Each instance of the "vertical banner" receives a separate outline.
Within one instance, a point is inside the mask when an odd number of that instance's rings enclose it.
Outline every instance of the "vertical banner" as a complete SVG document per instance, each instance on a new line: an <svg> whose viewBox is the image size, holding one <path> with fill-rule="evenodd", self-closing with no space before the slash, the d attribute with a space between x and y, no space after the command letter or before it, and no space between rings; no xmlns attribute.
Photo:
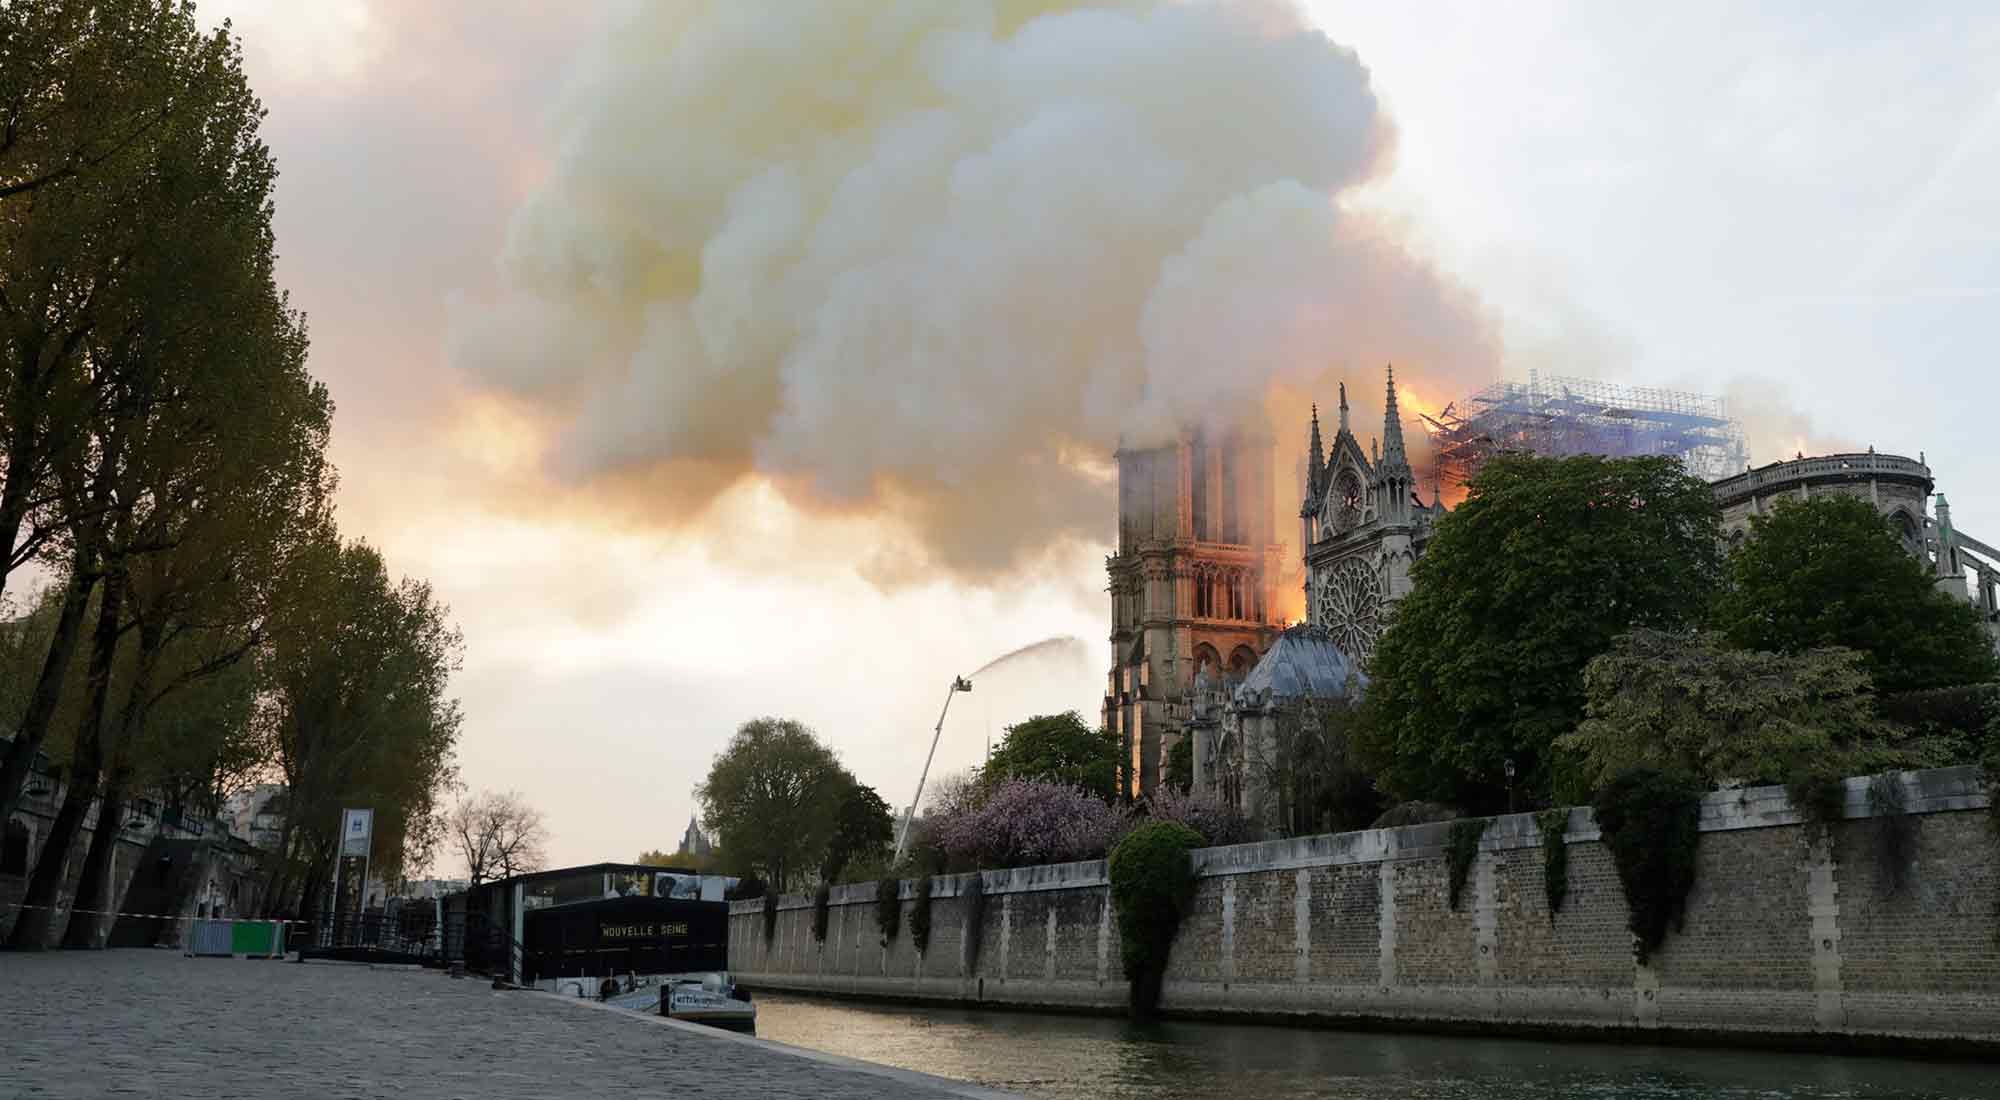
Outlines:
<svg viewBox="0 0 2000 1100"><path fill-rule="evenodd" d="M339 846L336 854L332 906L334 913L334 945L349 945L362 943L367 897L368 866L371 853L373 810L364 808L349 808L342 811Z"/></svg>
<svg viewBox="0 0 2000 1100"><path fill-rule="evenodd" d="M373 809L345 809L342 816L341 841L341 856L367 858L370 854L370 845L372 838Z"/></svg>

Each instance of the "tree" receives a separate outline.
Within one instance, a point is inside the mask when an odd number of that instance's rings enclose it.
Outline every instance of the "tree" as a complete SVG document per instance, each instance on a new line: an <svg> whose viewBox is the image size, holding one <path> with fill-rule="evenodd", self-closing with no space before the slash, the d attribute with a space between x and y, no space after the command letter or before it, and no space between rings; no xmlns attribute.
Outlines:
<svg viewBox="0 0 2000 1100"><path fill-rule="evenodd" d="M842 798L855 784L832 751L809 728L793 720L764 717L747 722L739 728L694 793L702 808L703 824L745 869L754 872L780 891L801 883L818 867L835 832Z"/></svg>
<svg viewBox="0 0 2000 1100"><path fill-rule="evenodd" d="M836 813L833 834L829 841L822 869L822 877L826 882L838 881L843 871L851 866L862 866L874 871L894 840L894 820L890 808L874 789L854 781L842 795Z"/></svg>
<svg viewBox="0 0 2000 1100"><path fill-rule="evenodd" d="M1782 501L1771 514L1751 517L1751 534L1728 557L1723 590L1715 605L1711 624L1739 648L1792 653L1834 645L1859 651L1876 687L1885 693L1976 683L2000 678L2000 660L1974 606L1939 591L1922 563L1900 545L1888 522L1868 501L1844 496L1821 496L1802 502Z"/></svg>
<svg viewBox="0 0 2000 1100"><path fill-rule="evenodd" d="M1530 804L1545 803L1552 792L1551 743L1584 716L1583 669L1620 634L1635 627L1675 629L1697 622L1712 597L1720 573L1719 512L1708 487L1668 457L1627 458L1500 456L1471 481L1467 501L1437 523L1428 548L1411 570L1415 589L1401 601L1369 664L1371 682L1361 732L1363 756L1381 784L1400 798L1441 800L1481 814L1506 808L1508 762L1517 770L1516 788Z"/></svg>
<svg viewBox="0 0 2000 1100"><path fill-rule="evenodd" d="M288 811L271 888L274 906L310 909L332 870L339 812L344 806L375 809L377 865L389 881L400 876L403 863L421 867L444 831L440 796L454 781L453 750L462 719L458 704L447 693L449 675L458 668L464 642L427 584L414 580L391 583L379 553L364 543L343 543L329 527L295 549L281 570L277 601L256 658L264 686L257 717L267 754L288 787Z"/></svg>
<svg viewBox="0 0 2000 1100"><path fill-rule="evenodd" d="M1256 778L1255 788L1264 792L1270 805L1253 808L1253 815L1277 829L1279 835L1296 836L1364 828L1382 811L1382 797L1355 756L1363 714L1347 700L1320 701L1309 697L1276 715L1269 740L1251 739L1238 751L1225 743L1220 755L1227 761L1241 760L1240 771L1225 764L1224 793L1243 790L1245 773ZM1350 698L1359 692L1350 688Z"/></svg>
<svg viewBox="0 0 2000 1100"><path fill-rule="evenodd" d="M1719 635L1670 633L1642 630L1620 637L1611 651L1594 659L1586 669L1587 719L1557 742L1563 752L1574 755L1579 788L1567 793L1584 799L1621 774L1638 769L1668 772L1708 785L1726 782L1795 784L1807 778L1871 773L1889 766L1924 764L1914 744L1899 744L1896 730L1877 716L1872 687L1860 653L1834 647L1787 654L1731 649Z"/></svg>
<svg viewBox="0 0 2000 1100"><path fill-rule="evenodd" d="M13 569L35 558L66 522L59 468L88 449L87 431L107 404L102 386L112 375L89 364L86 340L116 334L132 321L116 314L124 285L175 259L171 245L158 237L182 214L179 203L237 165L204 156L214 151L210 131L225 140L242 129L230 115L261 114L242 79L237 51L225 29L208 36L199 31L191 4L144 0L109 0L88 4L55 0L21 0L0 7L0 475L0 595ZM183 285L198 298L203 281L190 269Z"/></svg>
<svg viewBox="0 0 2000 1100"><path fill-rule="evenodd" d="M1192 789L1194 777L1193 738L1189 733L1177 738L1169 751L1166 778L1166 786L1179 793L1186 794Z"/></svg>
<svg viewBox="0 0 2000 1100"><path fill-rule="evenodd" d="M168 549L191 509L225 517L273 484L297 487L250 456L261 448L302 443L304 460L321 470L328 405L324 391L304 376L304 326L274 287L269 195L276 169L257 132L263 112L241 76L240 51L227 34L201 35L187 5L114 2L96 5L16 4L0 15L0 42L23 59L0 164L8 179L41 181L0 205L0 350L6 369L0 400L0 444L6 479L0 494L0 566L10 567L46 550L60 550L66 565L64 595L48 651L0 773L0 817L10 812L60 696L88 603L98 596L92 647L116 646L143 622L130 602L135 556ZM117 737L144 713L98 696L102 678L91 685L93 725L80 740L79 777L99 769L100 737ZM91 127L119 119L115 157L92 152L103 135ZM143 639L154 658L170 633L164 626ZM221 492L216 475L233 472L240 495ZM110 675L113 653L87 666ZM260 425L254 417L282 408L280 418ZM200 564L227 570L226 554Z"/></svg>
<svg viewBox="0 0 2000 1100"><path fill-rule="evenodd" d="M447 817L447 828L451 843L465 864L470 880L475 884L540 870L545 866L546 827L541 813L516 792L497 793L489 790L459 801Z"/></svg>
<svg viewBox="0 0 2000 1100"><path fill-rule="evenodd" d="M1006 728L1001 744L994 749L980 772L989 787L1007 779L1033 779L1080 787L1109 801L1116 797L1119 755L1117 739L1086 724L1076 711L1055 715L1036 716Z"/></svg>
<svg viewBox="0 0 2000 1100"><path fill-rule="evenodd" d="M1078 787L1039 780L1009 779L988 790L980 800L937 810L927 822L930 838L951 868L964 870L1100 859L1130 824L1130 813Z"/></svg>

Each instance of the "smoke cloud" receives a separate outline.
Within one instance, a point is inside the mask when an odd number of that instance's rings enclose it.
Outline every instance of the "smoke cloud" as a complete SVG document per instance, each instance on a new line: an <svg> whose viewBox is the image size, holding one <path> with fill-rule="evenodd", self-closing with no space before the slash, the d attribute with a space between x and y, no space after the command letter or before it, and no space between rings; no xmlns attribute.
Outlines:
<svg viewBox="0 0 2000 1100"><path fill-rule="evenodd" d="M794 507L876 517L908 539L896 574L991 578L1113 533L1111 450L1165 439L1181 425L1264 413L1274 386L1314 386L1338 363L1363 391L1393 359L1400 379L1450 392L1497 373L1498 336L1477 300L1345 200L1388 168L1395 135L1359 58L1311 28L1289 3L1062 3L1051 0L837 0L779 5L716 2L631 5L597 42L561 101L547 176L513 216L499 296L456 310L452 356L482 381L533 404L552 432L547 467L572 485L663 485L655 519L697 523L716 496L748 478L768 482ZM1303 419L1271 424L1282 440L1304 431Z"/></svg>

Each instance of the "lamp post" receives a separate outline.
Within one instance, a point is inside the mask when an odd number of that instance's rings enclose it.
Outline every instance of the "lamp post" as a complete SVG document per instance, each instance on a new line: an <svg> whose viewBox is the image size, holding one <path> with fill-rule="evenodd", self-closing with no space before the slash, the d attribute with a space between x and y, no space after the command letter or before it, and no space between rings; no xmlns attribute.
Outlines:
<svg viewBox="0 0 2000 1100"><path fill-rule="evenodd" d="M1512 758L1505 758L1504 763L1504 771L1507 783L1508 803L1508 813L1512 814L1514 810L1514 790L1513 786L1516 773L1515 763Z"/></svg>
<svg viewBox="0 0 2000 1100"><path fill-rule="evenodd" d="M935 729L932 743L914 797L907 810L892 859L892 866L900 861L905 849L912 819L926 781L928 772L940 737L943 723L953 696L959 692L969 692L973 689L970 681L961 676L955 676L949 689Z"/></svg>

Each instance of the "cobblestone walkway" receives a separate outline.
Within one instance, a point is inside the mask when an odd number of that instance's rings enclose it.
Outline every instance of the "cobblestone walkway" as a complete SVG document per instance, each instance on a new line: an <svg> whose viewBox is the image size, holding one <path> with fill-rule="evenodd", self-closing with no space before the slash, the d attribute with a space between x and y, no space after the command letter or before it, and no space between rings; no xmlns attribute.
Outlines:
<svg viewBox="0 0 2000 1100"><path fill-rule="evenodd" d="M230 959L190 959L165 950L0 954L0 1098L140 1096L278 1100L332 1098L511 1100L532 1097L682 1097L838 1100L878 1096L892 1100L1000 1094L895 1070L874 1069L778 1045L699 1031L612 1009L560 1002L553 994L495 990L479 979L452 980L436 972Z"/></svg>

